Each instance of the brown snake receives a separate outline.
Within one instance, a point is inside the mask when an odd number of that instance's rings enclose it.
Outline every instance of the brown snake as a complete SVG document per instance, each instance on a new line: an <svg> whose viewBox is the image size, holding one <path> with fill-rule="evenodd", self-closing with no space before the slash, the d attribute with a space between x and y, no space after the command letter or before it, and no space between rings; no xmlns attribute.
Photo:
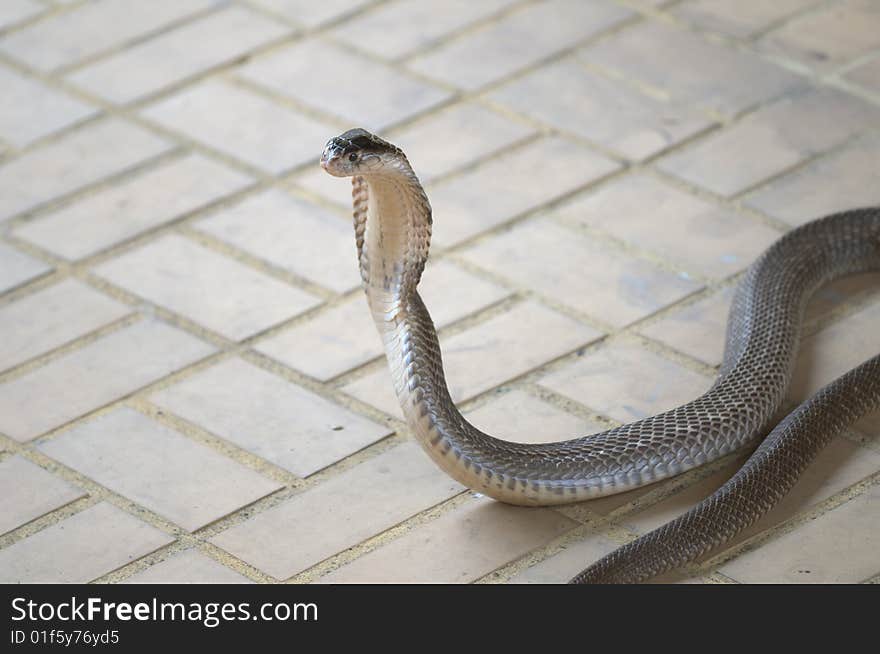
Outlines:
<svg viewBox="0 0 880 654"><path fill-rule="evenodd" d="M447 390L436 331L416 288L428 255L432 221L430 202L402 150L362 129L354 129L328 141L320 163L330 175L353 177L354 224L361 275L369 307L383 341L398 399L413 435L441 468L469 488L507 503L530 506L569 503L625 491L677 475L758 442L767 433L786 396L797 349L804 307L820 285L846 274L880 269L880 208L850 210L816 220L785 234L750 266L738 286L730 313L723 364L716 382L705 394L675 409L597 434L549 444L521 444L501 440L477 430L460 415ZM609 583L638 582L690 562L723 543L765 514L794 484L798 476L827 442L860 416L880 406L880 354L826 386L777 425L737 473L723 487L686 514L610 553L575 577L574 582Z"/></svg>

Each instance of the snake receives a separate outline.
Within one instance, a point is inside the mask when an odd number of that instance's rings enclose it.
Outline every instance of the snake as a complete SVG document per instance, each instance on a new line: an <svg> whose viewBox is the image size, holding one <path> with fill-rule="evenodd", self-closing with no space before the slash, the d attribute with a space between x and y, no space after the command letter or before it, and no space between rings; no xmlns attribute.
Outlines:
<svg viewBox="0 0 880 654"><path fill-rule="evenodd" d="M504 503L523 506L561 505L627 491L681 474L749 447L754 451L732 477L713 494L676 519L633 540L596 561L571 580L575 583L638 583L679 568L718 548L767 513L788 491L823 447L860 417L880 406L880 353L835 380L779 420L790 384L807 301L821 286L844 275L880 270L880 207L855 208L819 218L785 232L744 271L733 297L727 325L724 354L716 381L704 394L678 407L598 433L551 443L517 443L486 434L467 421L457 409L446 383L437 331L417 288L428 258L433 218L429 198L402 149L358 127L328 140L319 163L329 175L352 178L353 223L360 275L369 310L381 337L394 388L409 430L431 459L446 473L469 489Z"/></svg>

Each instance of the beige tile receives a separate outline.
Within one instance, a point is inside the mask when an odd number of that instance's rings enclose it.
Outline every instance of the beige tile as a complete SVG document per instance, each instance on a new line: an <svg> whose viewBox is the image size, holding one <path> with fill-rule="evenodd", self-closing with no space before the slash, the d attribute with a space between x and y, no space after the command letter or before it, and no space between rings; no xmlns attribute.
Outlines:
<svg viewBox="0 0 880 654"><path fill-rule="evenodd" d="M525 302L504 313L494 317L466 331L441 340L445 374L452 398L458 402L464 401L500 384L526 373L538 366L565 354L598 338L600 333L563 315L532 302ZM344 392L375 406L392 415L400 415L399 405L392 391L390 373L384 368L343 387Z"/></svg>
<svg viewBox="0 0 880 654"><path fill-rule="evenodd" d="M196 550L186 550L129 577L121 583L128 584L248 584L253 583L249 579L200 553Z"/></svg>
<svg viewBox="0 0 880 654"><path fill-rule="evenodd" d="M798 12L821 3L821 0L776 0L770 3L763 0L691 0L675 6L671 11L676 15L700 27L737 37L746 38L759 33Z"/></svg>
<svg viewBox="0 0 880 654"><path fill-rule="evenodd" d="M49 87L42 83L24 76L7 67L0 67L0 86L4 91L4 101L0 106L0 137L19 148L96 114L97 109L63 92Z"/></svg>
<svg viewBox="0 0 880 654"><path fill-rule="evenodd" d="M616 342L588 354L576 362L542 379L541 385L573 399L620 422L625 423L653 415L678 406L698 397L710 387L711 380L641 347Z"/></svg>
<svg viewBox="0 0 880 654"><path fill-rule="evenodd" d="M848 72L844 77L876 93L880 93L880 55L872 60L857 67Z"/></svg>
<svg viewBox="0 0 880 654"><path fill-rule="evenodd" d="M225 81L209 80L183 90L145 109L141 114L147 118L241 161L273 174L279 174L307 162L317 162L323 142L337 131L332 125L300 114L277 102L270 100L255 92Z"/></svg>
<svg viewBox="0 0 880 654"><path fill-rule="evenodd" d="M632 14L624 8L591 0L551 0L547 2L527 6L506 16L501 20L454 40L410 62L410 68L425 75L468 90L474 90L585 40L620 23Z"/></svg>
<svg viewBox="0 0 880 654"><path fill-rule="evenodd" d="M84 257L153 229L218 200L251 184L253 180L247 176L197 154L192 154L136 174L95 194L91 194L43 217L23 224L14 231L15 235L70 260Z"/></svg>
<svg viewBox="0 0 880 654"><path fill-rule="evenodd" d="M274 189L270 189L224 209L197 223L196 227L253 255L329 289L341 293L357 287L360 283L354 235L350 218L346 219L316 204Z"/></svg>
<svg viewBox="0 0 880 654"><path fill-rule="evenodd" d="M132 500L190 531L194 531L282 487L203 445L193 441L131 409L123 407L78 426L39 446L41 451L115 492Z"/></svg>
<svg viewBox="0 0 880 654"><path fill-rule="evenodd" d="M880 47L880 9L874 0L843 0L825 6L796 18L764 36L760 42L763 50L789 57L820 70L826 70Z"/></svg>
<svg viewBox="0 0 880 654"><path fill-rule="evenodd" d="M19 441L29 440L151 383L182 367L206 356L212 352L212 347L186 333L153 320L146 320L112 333L11 381L0 384L0 431Z"/></svg>
<svg viewBox="0 0 880 654"><path fill-rule="evenodd" d="M651 21L637 25L582 51L583 61L609 69L668 93L672 100L714 110L727 115L735 114L749 107L781 95L787 90L803 83L797 76L767 62L756 55L710 42L691 32L659 22Z"/></svg>
<svg viewBox="0 0 880 654"><path fill-rule="evenodd" d="M144 129L114 118L107 118L67 134L57 140L32 150L21 156L0 166L0 221L34 208L115 173L121 172L169 149L170 144Z"/></svg>
<svg viewBox="0 0 880 654"><path fill-rule="evenodd" d="M257 350L313 377L325 381L381 355L384 350L364 297L359 293L305 323L300 324L260 343ZM420 294L431 307L435 325L439 328L503 299L509 294L505 289L466 272L449 261L441 261L427 268L419 289Z"/></svg>
<svg viewBox="0 0 880 654"><path fill-rule="evenodd" d="M876 326L880 317L880 302L875 302L866 308L820 331L802 342L794 373L789 397L797 401L802 401L813 395L818 389L880 352L880 340ZM863 429L868 433L877 433L880 429L880 410L875 410L856 424L857 428Z"/></svg>
<svg viewBox="0 0 880 654"><path fill-rule="evenodd" d="M473 264L489 269L519 285L547 295L555 300L610 324L621 327L645 317L699 289L701 285L684 275L667 272L654 265L610 248L603 242L571 228L562 226L547 218L527 222L463 251L461 255Z"/></svg>
<svg viewBox="0 0 880 654"><path fill-rule="evenodd" d="M147 5L140 0L104 0L85 4L72 11L59 13L0 39L0 51L38 69L46 71L70 65L172 24L176 21L217 4L216 0L154 0ZM3 5L8 4L9 0L4 0Z"/></svg>
<svg viewBox="0 0 880 654"><path fill-rule="evenodd" d="M484 432L505 440L521 443L547 443L575 438L604 430L604 426L597 422L581 418L557 408L522 391L517 390L503 394L477 409L465 413L465 417L476 427Z"/></svg>
<svg viewBox="0 0 880 654"><path fill-rule="evenodd" d="M255 60L243 68L240 75L284 95L296 98L309 106L373 131L382 129L440 103L450 97L448 92L381 64L370 61L343 48L313 39L309 39ZM320 146L315 152L316 160L320 153Z"/></svg>
<svg viewBox="0 0 880 654"><path fill-rule="evenodd" d="M182 25L112 56L82 67L66 78L75 85L106 100L120 104L135 101L210 69L232 61L258 47L279 39L293 30L256 12L240 7L227 7L193 22Z"/></svg>
<svg viewBox="0 0 880 654"><path fill-rule="evenodd" d="M880 127L880 108L854 97L832 89L819 89L790 96L757 111L743 120L661 160L658 165L662 169L687 181L725 196L735 195L777 174L843 142L852 136L869 128Z"/></svg>
<svg viewBox="0 0 880 654"><path fill-rule="evenodd" d="M502 154L505 150L534 133L532 128L504 117L477 104L467 102L452 105L395 132L391 140L405 151L410 162L422 182L427 182L436 177L447 174L483 159L488 159Z"/></svg>
<svg viewBox="0 0 880 654"><path fill-rule="evenodd" d="M560 551L511 577L508 583L517 584L561 584L566 583L572 578L590 565L618 547L618 544L597 533L590 533L584 539L570 544Z"/></svg>
<svg viewBox="0 0 880 654"><path fill-rule="evenodd" d="M233 340L241 340L319 304L319 300L307 293L177 235L168 235L96 267L94 273L127 290L187 317L200 324Z"/></svg>
<svg viewBox="0 0 880 654"><path fill-rule="evenodd" d="M665 344L713 366L721 365L723 357L727 321L734 294L734 287L730 286L689 305L671 312L658 321L638 329L641 334Z"/></svg>
<svg viewBox="0 0 880 654"><path fill-rule="evenodd" d="M823 386L869 358L875 356L880 350L880 337L876 328L880 315L880 302L875 302L865 308L803 340L794 373L790 395L794 400L801 401L812 395Z"/></svg>
<svg viewBox="0 0 880 654"><path fill-rule="evenodd" d="M217 435L301 477L306 477L388 435L390 430L279 377L238 359L229 359L155 394L151 398L156 404Z"/></svg>
<svg viewBox="0 0 880 654"><path fill-rule="evenodd" d="M295 174L289 187L306 191L334 204L342 210L351 211L352 207L352 183L351 178L342 178L331 176L317 165L307 167L302 173Z"/></svg>
<svg viewBox="0 0 880 654"><path fill-rule="evenodd" d="M484 499L462 506L425 525L421 525L391 543L371 552L321 579L322 583L464 583L476 580L576 526L575 522L548 509L516 507Z"/></svg>
<svg viewBox="0 0 880 654"><path fill-rule="evenodd" d="M619 166L614 162L568 140L552 137L542 139L493 157L477 168L428 189L434 215L433 242L442 247L451 246L546 203L572 192L583 186L615 171Z"/></svg>
<svg viewBox="0 0 880 654"><path fill-rule="evenodd" d="M872 135L834 153L821 157L795 172L774 181L746 197L746 203L793 225L799 225L827 214L855 207L874 206L880 204L880 169L875 165L880 152L880 135Z"/></svg>
<svg viewBox="0 0 880 654"><path fill-rule="evenodd" d="M5 244L0 242L0 293L14 288L51 271L52 267Z"/></svg>
<svg viewBox="0 0 880 654"><path fill-rule="evenodd" d="M7 0L0 5L0 29L4 29L10 26L33 17L45 10L45 6L34 0Z"/></svg>
<svg viewBox="0 0 880 654"><path fill-rule="evenodd" d="M513 4L513 0L483 0L477 3L466 0L400 0L374 9L346 22L331 32L334 38L343 43L356 43L361 47L379 56L392 59L400 57L436 43L473 22L495 14L504 8Z"/></svg>
<svg viewBox="0 0 880 654"><path fill-rule="evenodd" d="M625 84L602 76L588 70L576 60L569 59L545 66L526 76L517 79L492 93L492 98L520 112L609 148L632 160L642 160L684 140L709 127L713 122L708 115L681 104L662 101L634 90Z"/></svg>
<svg viewBox="0 0 880 654"><path fill-rule="evenodd" d="M424 452L415 443L405 443L322 483L261 514L212 538L211 542L279 580L285 579L329 557L388 529L416 513L427 509L462 491L462 487L437 468Z"/></svg>
<svg viewBox="0 0 880 654"><path fill-rule="evenodd" d="M557 209L554 213L573 223L597 228L640 248L654 253L676 265L708 277L724 278L745 268L783 234L779 231L693 196L651 176L639 173L618 179L596 191L581 195Z"/></svg>
<svg viewBox="0 0 880 654"><path fill-rule="evenodd" d="M745 583L857 583L878 574L877 550L880 539L880 530L878 506L880 502L880 486L875 485L859 496L839 507L756 549L741 555L718 569L726 575Z"/></svg>
<svg viewBox="0 0 880 654"><path fill-rule="evenodd" d="M65 344L102 326L119 319L131 312L130 308L76 281L67 279L0 308L0 370L5 370L43 353Z"/></svg>
<svg viewBox="0 0 880 654"><path fill-rule="evenodd" d="M371 0L327 0L317 3L312 0L253 0L255 4L279 15L284 16L297 23L310 27L314 27L344 18L348 14L353 13L371 2Z"/></svg>
<svg viewBox="0 0 880 654"><path fill-rule="evenodd" d="M23 540L18 541L0 551L0 583L86 583L148 554L172 542L173 538L104 501L58 523L53 525Z"/></svg>
<svg viewBox="0 0 880 654"><path fill-rule="evenodd" d="M3 499L3 507L0 511L0 534L4 534L39 517L86 495L84 491L53 475L20 456L12 456L0 462L0 495Z"/></svg>

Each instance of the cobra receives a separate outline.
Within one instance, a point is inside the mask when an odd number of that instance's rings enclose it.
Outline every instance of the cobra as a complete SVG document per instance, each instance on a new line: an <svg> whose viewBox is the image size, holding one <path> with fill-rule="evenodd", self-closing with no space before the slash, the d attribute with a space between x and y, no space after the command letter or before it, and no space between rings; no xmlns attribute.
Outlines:
<svg viewBox="0 0 880 654"><path fill-rule="evenodd" d="M614 551L586 569L571 581L612 583L639 582L701 557L756 521L785 494L822 447L857 418L880 405L880 355L875 356L819 391L774 427L774 417L783 405L793 368L805 304L819 286L844 274L880 270L880 208L857 209L821 218L786 233L747 268L735 293L728 323L724 357L717 380L705 394L677 408L600 433L549 444L519 444L496 438L475 428L458 411L447 390L437 334L417 288L427 260L433 217L428 197L402 150L363 129L353 129L327 142L320 164L331 176L352 177L353 216L359 266L368 306L384 344L393 384L410 431L437 465L467 487L506 503L533 506L576 502L632 489L674 476L760 442L760 446L724 486L684 515Z"/></svg>

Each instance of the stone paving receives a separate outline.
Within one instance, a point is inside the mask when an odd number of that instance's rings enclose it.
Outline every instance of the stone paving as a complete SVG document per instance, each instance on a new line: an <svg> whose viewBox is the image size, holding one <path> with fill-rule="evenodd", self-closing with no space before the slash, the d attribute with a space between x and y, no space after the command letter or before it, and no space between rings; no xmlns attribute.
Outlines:
<svg viewBox="0 0 880 654"><path fill-rule="evenodd" d="M475 495L441 473L408 437L357 281L347 183L325 176L315 165L325 139L355 125L378 131L404 147L427 186L435 211L435 245L422 289L440 330L452 394L476 425L516 441L547 441L599 430L686 402L709 386L718 369L730 291L749 262L785 230L831 211L880 202L880 3L875 0L387 0L2 0L0 9L0 582L561 582L609 550L677 515L725 481L739 457L639 491L558 509L517 509ZM880 582L880 413L874 413L831 444L779 507L720 552L665 581L711 582ZM810 307L791 403L880 349L880 275L862 275L824 289Z"/></svg>

